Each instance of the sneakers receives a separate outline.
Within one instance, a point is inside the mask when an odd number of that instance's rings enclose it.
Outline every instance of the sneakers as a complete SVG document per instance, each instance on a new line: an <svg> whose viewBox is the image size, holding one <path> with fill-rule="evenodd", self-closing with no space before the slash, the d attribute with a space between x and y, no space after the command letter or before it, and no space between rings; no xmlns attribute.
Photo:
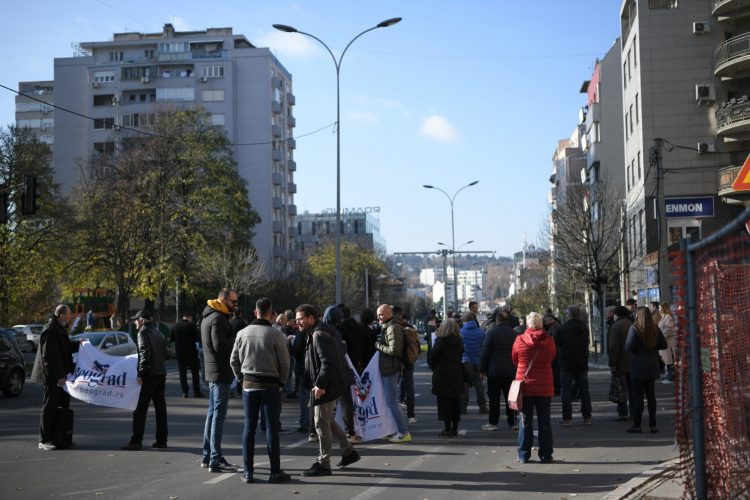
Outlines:
<svg viewBox="0 0 750 500"><path fill-rule="evenodd" d="M269 475L268 483L275 484L286 483L291 481L291 476L283 471L279 471L278 473Z"/></svg>
<svg viewBox="0 0 750 500"><path fill-rule="evenodd" d="M584 424L585 426L589 426L592 425L593 422L591 417L584 419Z"/></svg>
<svg viewBox="0 0 750 500"><path fill-rule="evenodd" d="M209 463L208 462L200 461L200 467L203 468L207 468L209 467Z"/></svg>
<svg viewBox="0 0 750 500"><path fill-rule="evenodd" d="M46 451L52 451L57 449L57 447L51 442L39 442L37 447L41 450Z"/></svg>
<svg viewBox="0 0 750 500"><path fill-rule="evenodd" d="M228 462L223 456L218 461L216 465L208 465L209 472L214 473L222 473L237 472L237 466Z"/></svg>
<svg viewBox="0 0 750 500"><path fill-rule="evenodd" d="M121 450L128 451L138 451L142 449L142 447L141 443L139 443L129 442L129 443L121 447Z"/></svg>
<svg viewBox="0 0 750 500"><path fill-rule="evenodd" d="M352 450L349 454L342 456L341 461L337 464L337 468L342 468L352 464L362 459L356 450Z"/></svg>
<svg viewBox="0 0 750 500"><path fill-rule="evenodd" d="M410 433L403 434L397 433L397 434L389 438L389 442L394 443L406 443L412 441L412 437Z"/></svg>
<svg viewBox="0 0 750 500"><path fill-rule="evenodd" d="M155 441L157 442L152 443L152 448L165 449L167 448L167 442L161 442Z"/></svg>
<svg viewBox="0 0 750 500"><path fill-rule="evenodd" d="M545 464L550 464L554 461L552 456L550 456L548 457L540 458L540 463Z"/></svg>
<svg viewBox="0 0 750 500"><path fill-rule="evenodd" d="M350 444L355 444L362 443L362 438L358 435L349 435L348 434L347 439Z"/></svg>
<svg viewBox="0 0 750 500"><path fill-rule="evenodd" d="M310 433L308 436L308 442L317 442L318 440L318 435L315 433Z"/></svg>
<svg viewBox="0 0 750 500"><path fill-rule="evenodd" d="M673 381L665 378L660 381L660 383L665 384L669 384L673 383Z"/></svg>
<svg viewBox="0 0 750 500"><path fill-rule="evenodd" d="M416 424L418 421L416 417L409 417L408 419L408 423L411 424Z"/></svg>
<svg viewBox="0 0 750 500"><path fill-rule="evenodd" d="M489 424L489 423L481 426L481 429L485 431L497 431L498 429L497 425Z"/></svg>
<svg viewBox="0 0 750 500"><path fill-rule="evenodd" d="M330 468L325 467L316 461L310 468L302 472L302 475L308 477L314 477L329 476L333 474Z"/></svg>
<svg viewBox="0 0 750 500"><path fill-rule="evenodd" d="M254 480L252 476L243 474L241 477L242 482L249 484L254 483ZM270 477L269 480L270 482Z"/></svg>

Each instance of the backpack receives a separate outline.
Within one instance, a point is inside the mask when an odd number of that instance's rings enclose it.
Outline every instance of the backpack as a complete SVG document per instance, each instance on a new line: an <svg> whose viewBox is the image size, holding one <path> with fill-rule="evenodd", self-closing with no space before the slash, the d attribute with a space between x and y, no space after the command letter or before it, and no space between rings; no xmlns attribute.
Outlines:
<svg viewBox="0 0 750 500"><path fill-rule="evenodd" d="M421 348L419 340L419 334L417 330L410 326L401 326L404 334L404 344L402 352L402 362L410 366L415 364L421 354Z"/></svg>

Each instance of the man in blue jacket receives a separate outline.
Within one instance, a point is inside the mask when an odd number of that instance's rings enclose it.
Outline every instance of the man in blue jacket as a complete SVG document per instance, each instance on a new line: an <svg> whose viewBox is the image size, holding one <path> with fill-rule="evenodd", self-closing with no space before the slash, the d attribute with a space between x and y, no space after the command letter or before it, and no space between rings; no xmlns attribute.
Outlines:
<svg viewBox="0 0 750 500"><path fill-rule="evenodd" d="M462 413L466 414L469 401L469 391L471 386L475 387L477 401L480 414L487 414L488 412L485 395L484 386L480 373L480 359L482 347L485 336L485 332L478 325L473 313L469 312L463 315L462 319L463 325L460 331L464 346L464 354L462 360L464 367L465 374L470 376L470 380L465 385Z"/></svg>

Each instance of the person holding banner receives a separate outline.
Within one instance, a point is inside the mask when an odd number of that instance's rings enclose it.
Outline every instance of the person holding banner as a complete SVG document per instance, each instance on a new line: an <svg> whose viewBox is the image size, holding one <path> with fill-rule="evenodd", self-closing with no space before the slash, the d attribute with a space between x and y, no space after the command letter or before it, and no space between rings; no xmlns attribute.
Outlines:
<svg viewBox="0 0 750 500"><path fill-rule="evenodd" d="M393 443L404 443L412 441L412 437L409 431L407 420L400 408L398 400L398 383L402 368L401 358L404 345L404 334L401 327L394 318L393 307L387 304L381 304L377 310L377 317L382 326L382 330L379 340L376 344L376 348L380 353L380 368L386 403L397 424L398 432L388 439Z"/></svg>
<svg viewBox="0 0 750 500"><path fill-rule="evenodd" d="M133 413L133 433L128 444L120 448L127 451L141 450L146 418L149 405L153 401L156 418L156 441L152 444L152 448L167 448L167 413L165 397L167 348L165 339L158 329L153 325L153 318L149 310L140 310L134 317L137 329L138 361L137 380L141 388L136 409Z"/></svg>

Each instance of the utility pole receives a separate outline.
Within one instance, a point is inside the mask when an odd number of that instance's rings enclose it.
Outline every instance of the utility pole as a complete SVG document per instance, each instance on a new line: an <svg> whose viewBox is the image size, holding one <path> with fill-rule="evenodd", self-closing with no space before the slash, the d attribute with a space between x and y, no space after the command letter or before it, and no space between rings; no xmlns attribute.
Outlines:
<svg viewBox="0 0 750 500"><path fill-rule="evenodd" d="M662 138L656 138L655 143L652 149L652 157L655 168L657 195L657 199L656 214L658 226L658 269L659 301L662 302L666 301L671 303L669 280L668 243L668 231L665 207L665 201L664 184L662 162L662 150L664 142Z"/></svg>

